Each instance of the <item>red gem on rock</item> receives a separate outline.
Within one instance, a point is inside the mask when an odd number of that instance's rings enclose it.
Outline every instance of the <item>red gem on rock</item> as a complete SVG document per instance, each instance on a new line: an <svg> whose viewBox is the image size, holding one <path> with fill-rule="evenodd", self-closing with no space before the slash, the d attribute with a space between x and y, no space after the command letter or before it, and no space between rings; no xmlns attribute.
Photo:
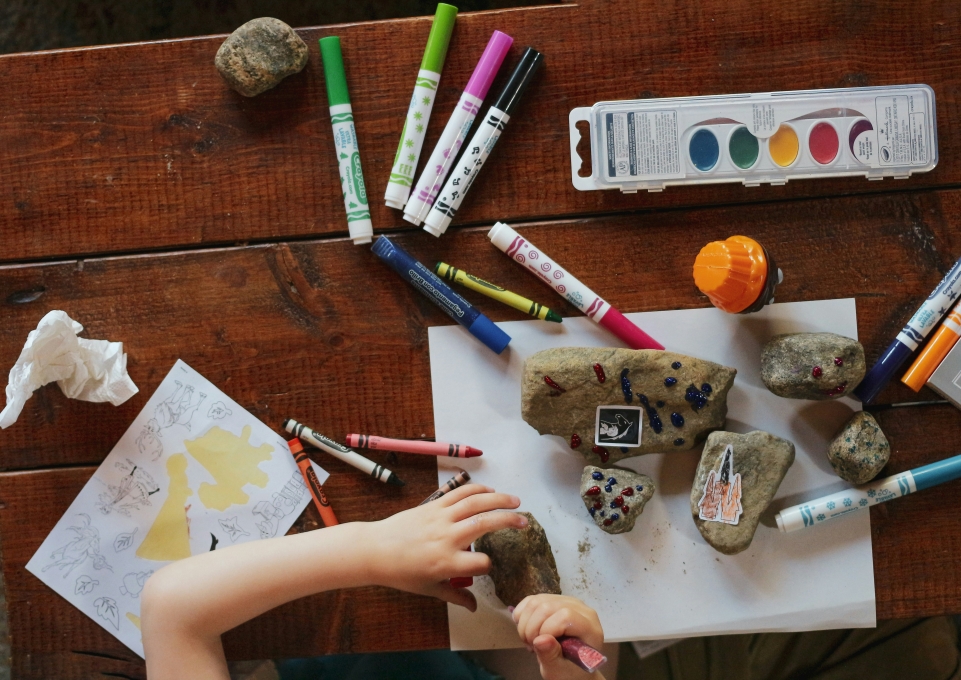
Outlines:
<svg viewBox="0 0 961 680"><path fill-rule="evenodd" d="M624 496L631 496L635 493L634 492L633 488L629 487L627 487L622 490L621 494Z"/></svg>
<svg viewBox="0 0 961 680"><path fill-rule="evenodd" d="M835 357L834 360L834 364L839 367L844 365L843 364L843 358L841 357Z"/></svg>
<svg viewBox="0 0 961 680"><path fill-rule="evenodd" d="M600 457L601 461L606 463L609 458L609 453L604 447L598 446L592 447L592 452Z"/></svg>
<svg viewBox="0 0 961 680"><path fill-rule="evenodd" d="M609 526L614 522L609 518L608 518L603 521L604 526Z"/></svg>
<svg viewBox="0 0 961 680"><path fill-rule="evenodd" d="M606 380L606 376L603 367L598 363L593 364L593 369L596 375L597 379L599 383L604 383Z"/></svg>
<svg viewBox="0 0 961 680"><path fill-rule="evenodd" d="M548 376L544 376L544 382L550 387L557 390L562 393L566 391L565 389L561 387L552 379Z"/></svg>
<svg viewBox="0 0 961 680"><path fill-rule="evenodd" d="M618 495L614 500L614 501L617 506L621 506L624 504L624 500L622 496Z"/></svg>
<svg viewBox="0 0 961 680"><path fill-rule="evenodd" d="M821 367L819 366L814 366L812 370L812 376L815 378L819 378L822 376L823 372Z"/></svg>
<svg viewBox="0 0 961 680"><path fill-rule="evenodd" d="M577 448L581 445L581 439L578 434L575 433L571 435L570 446L573 450Z"/></svg>
<svg viewBox="0 0 961 680"><path fill-rule="evenodd" d="M596 501L593 506L596 510L599 510L603 508L603 503L600 501Z"/></svg>
<svg viewBox="0 0 961 680"><path fill-rule="evenodd" d="M585 493L589 496L595 496L600 495L601 491L599 486L591 486Z"/></svg>
<svg viewBox="0 0 961 680"><path fill-rule="evenodd" d="M621 508L622 512L626 515L629 511L629 506L625 505L622 505Z"/></svg>

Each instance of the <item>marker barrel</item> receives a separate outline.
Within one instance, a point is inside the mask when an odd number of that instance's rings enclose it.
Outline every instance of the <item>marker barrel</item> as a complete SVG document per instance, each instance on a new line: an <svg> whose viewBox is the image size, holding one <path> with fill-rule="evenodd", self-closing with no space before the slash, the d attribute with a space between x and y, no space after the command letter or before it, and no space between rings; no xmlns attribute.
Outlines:
<svg viewBox="0 0 961 680"><path fill-rule="evenodd" d="M633 349L665 349L662 345L645 333L604 300L505 223L497 222L487 235L494 245L508 256L546 283L592 320L609 330Z"/></svg>
<svg viewBox="0 0 961 680"><path fill-rule="evenodd" d="M380 481L398 486L406 485L391 470L370 460L358 453L292 419L285 419L283 426L286 431L335 457Z"/></svg>
<svg viewBox="0 0 961 680"><path fill-rule="evenodd" d="M403 209L408 199L436 95L449 43L458 9L445 3L438 3L421 66L416 81L385 194L385 204L392 208Z"/></svg>
<svg viewBox="0 0 961 680"><path fill-rule="evenodd" d="M375 450L382 450L427 455L466 458L481 456L483 451L465 445L415 440L403 440L370 435L354 434L348 434L346 438L348 445Z"/></svg>
<svg viewBox="0 0 961 680"><path fill-rule="evenodd" d="M434 204L424 222L424 230L437 237L445 232L500 137L520 99L543 60L543 55L528 47L497 100L492 105L484 121L477 130L467 147L457 167L450 175L439 197Z"/></svg>
<svg viewBox="0 0 961 680"><path fill-rule="evenodd" d="M466 138L488 90L513 41L511 37L499 31L494 31L471 77L424 168L415 188L406 205L404 215L406 221L419 226L427 216L453 164L459 150Z"/></svg>
<svg viewBox="0 0 961 680"><path fill-rule="evenodd" d="M341 189L343 194L349 233L355 245L372 242L373 230L361 165L358 142L348 93L339 37L333 36L319 40L325 76L335 149L338 160Z"/></svg>
<svg viewBox="0 0 961 680"><path fill-rule="evenodd" d="M916 392L921 389L961 337L961 303L958 303L953 309L912 364L901 380L906 385Z"/></svg>
<svg viewBox="0 0 961 680"><path fill-rule="evenodd" d="M561 323L562 319L558 314L547 307L489 282L467 273L446 263L438 262L433 270L446 281L453 281L457 283L527 314L533 318Z"/></svg>
<svg viewBox="0 0 961 680"><path fill-rule="evenodd" d="M907 359L941 319L949 308L956 303L961 295L961 259L959 259L898 335L894 341L869 371L853 393L865 403L872 402Z"/></svg>

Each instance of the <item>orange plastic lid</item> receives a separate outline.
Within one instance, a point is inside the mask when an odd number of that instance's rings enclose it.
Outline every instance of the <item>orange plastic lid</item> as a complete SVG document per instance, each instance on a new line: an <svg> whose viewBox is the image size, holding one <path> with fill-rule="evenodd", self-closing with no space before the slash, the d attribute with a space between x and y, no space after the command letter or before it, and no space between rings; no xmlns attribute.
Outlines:
<svg viewBox="0 0 961 680"><path fill-rule="evenodd" d="M764 251L760 244L750 238L742 236L733 236L723 241L710 242L700 251L692 268L696 286L706 295L717 308L730 313L739 313L753 304L763 292L766 284L768 264Z"/></svg>

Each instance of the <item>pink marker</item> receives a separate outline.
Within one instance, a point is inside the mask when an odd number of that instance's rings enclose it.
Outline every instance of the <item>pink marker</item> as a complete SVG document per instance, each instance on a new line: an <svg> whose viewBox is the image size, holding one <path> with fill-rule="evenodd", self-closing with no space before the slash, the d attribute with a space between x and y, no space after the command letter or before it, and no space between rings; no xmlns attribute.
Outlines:
<svg viewBox="0 0 961 680"><path fill-rule="evenodd" d="M483 451L469 446L439 442L434 442L415 440L402 440L369 435L348 434L346 438L349 446L372 449L430 455L467 458L481 456Z"/></svg>
<svg viewBox="0 0 961 680"><path fill-rule="evenodd" d="M616 309L569 273L505 223L497 222L487 234L496 247L534 274L594 321L614 334L632 349L651 349L664 350L663 346L631 322Z"/></svg>
<svg viewBox="0 0 961 680"><path fill-rule="evenodd" d="M404 209L404 219L419 227L428 214L452 166L460 148L463 144L484 99L513 41L511 37L499 31L494 31L428 161Z"/></svg>

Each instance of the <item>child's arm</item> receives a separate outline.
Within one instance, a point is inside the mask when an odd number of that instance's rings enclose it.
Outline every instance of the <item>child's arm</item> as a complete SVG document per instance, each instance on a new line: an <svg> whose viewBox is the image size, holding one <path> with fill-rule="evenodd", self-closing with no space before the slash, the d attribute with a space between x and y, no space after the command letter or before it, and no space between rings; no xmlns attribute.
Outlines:
<svg viewBox="0 0 961 680"><path fill-rule="evenodd" d="M253 542L205 553L166 566L149 579L142 593L141 622L149 680L192 678L229 680L220 634L262 613L287 602L323 591L369 585L380 585L431 596L474 610L477 604L469 591L450 587L447 578L487 574L491 564L488 555L464 551L480 535L504 528L523 528L528 520L514 513L490 511L518 508L519 499L473 483L455 490L437 500L377 522L343 524L306 533Z"/></svg>
<svg viewBox="0 0 961 680"><path fill-rule="evenodd" d="M595 611L576 598L557 595L543 594L525 597L512 612L513 621L517 624L520 637L537 655L542 677L546 680L605 680L599 670L591 674L582 670L563 657L561 646L556 638L563 636L577 637L587 644L598 649L602 647L604 640L604 633Z"/></svg>

